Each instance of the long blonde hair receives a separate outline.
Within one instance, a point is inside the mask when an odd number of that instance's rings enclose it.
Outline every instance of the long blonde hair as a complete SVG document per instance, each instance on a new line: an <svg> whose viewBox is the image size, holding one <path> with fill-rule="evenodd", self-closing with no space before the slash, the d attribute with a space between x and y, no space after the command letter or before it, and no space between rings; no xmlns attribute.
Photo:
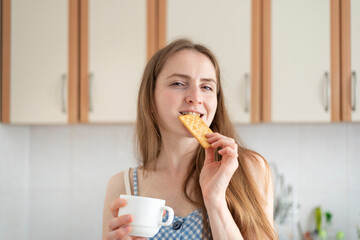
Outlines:
<svg viewBox="0 0 360 240"><path fill-rule="evenodd" d="M218 63L214 55L209 49L202 45L194 43L187 39L179 39L174 41L154 54L146 65L139 90L137 111L136 132L136 142L139 155L139 160L142 164L145 170L149 170L150 165L156 167L156 161L159 155L162 141L157 119L154 96L156 83L156 79L167 60L175 53L184 49L191 49L199 52L207 56L213 64L217 75L217 99L218 103L216 113L210 127L214 131L235 139L239 147L238 152L239 167L234 174L230 182L226 192L226 199L228 207L245 240L246 239L276 239L276 234L263 209L264 202L255 182L250 173L248 161L252 161L260 168L258 161L259 155L256 153L243 147L239 138L232 124L225 108L224 97L220 81L220 71ZM188 174L183 185L183 189L188 199L205 213L206 211L199 182L200 173L204 163L205 155L204 149L199 146L193 160L190 165ZM191 179L195 177L195 183L193 189L194 196L191 198L186 190ZM204 216L204 235L208 236L211 235L207 218ZM215 157L220 160L219 154ZM265 161L268 170L269 168Z"/></svg>

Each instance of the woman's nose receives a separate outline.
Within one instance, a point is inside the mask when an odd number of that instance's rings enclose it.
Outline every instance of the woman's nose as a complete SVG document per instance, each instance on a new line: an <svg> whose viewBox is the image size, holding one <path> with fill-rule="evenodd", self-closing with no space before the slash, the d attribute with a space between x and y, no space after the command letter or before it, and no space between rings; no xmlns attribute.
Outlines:
<svg viewBox="0 0 360 240"><path fill-rule="evenodd" d="M201 93L196 89L192 89L191 91L190 89L185 99L186 103L191 104L202 104L203 102L203 98L202 100Z"/></svg>

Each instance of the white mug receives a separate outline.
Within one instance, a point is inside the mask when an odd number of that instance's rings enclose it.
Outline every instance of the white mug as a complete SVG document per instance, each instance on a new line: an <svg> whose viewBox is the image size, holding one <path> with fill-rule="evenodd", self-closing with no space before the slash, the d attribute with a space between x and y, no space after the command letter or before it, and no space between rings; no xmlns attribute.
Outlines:
<svg viewBox="0 0 360 240"><path fill-rule="evenodd" d="M132 230L129 235L133 236L144 237L154 237L159 230L161 226L168 226L172 223L174 216L174 212L172 208L165 206L165 200L153 198L144 197L128 195L120 195L121 199L127 199L127 205L119 209L118 216L129 214L133 215L133 221L130 225L132 226ZM166 222L162 221L164 210L168 212L168 218Z"/></svg>

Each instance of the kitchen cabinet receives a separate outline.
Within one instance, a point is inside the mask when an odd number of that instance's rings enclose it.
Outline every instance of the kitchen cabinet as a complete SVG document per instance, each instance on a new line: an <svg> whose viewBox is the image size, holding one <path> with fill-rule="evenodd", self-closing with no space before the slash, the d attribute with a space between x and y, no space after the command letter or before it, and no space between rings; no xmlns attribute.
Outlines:
<svg viewBox="0 0 360 240"><path fill-rule="evenodd" d="M81 64L81 98L80 121L91 123L127 123L134 122L136 117L137 96L138 88L146 62L147 46L147 1L115 0L104 1L92 0L81 0L81 56L80 60Z"/></svg>
<svg viewBox="0 0 360 240"><path fill-rule="evenodd" d="M76 111L76 104L72 103L70 108L69 97L76 98L76 86L74 82L77 74L76 49L76 37L73 33L77 26L76 19L77 5L72 1L45 1L3 0L2 5L2 99L2 121L6 123L22 124L20 123L55 124L75 121Z"/></svg>
<svg viewBox="0 0 360 240"><path fill-rule="evenodd" d="M360 121L360 82L359 84L360 74L360 14L359 16L360 8L360 1L352 0L351 3L351 28L350 32L351 36L351 69L352 75L351 73L352 78L351 89L351 104L352 112L351 117L352 121Z"/></svg>
<svg viewBox="0 0 360 240"><path fill-rule="evenodd" d="M2 0L2 52L1 121L5 123L26 124L109 123L133 123L135 119L137 90L146 61L158 49L177 37L188 37L197 42L204 43L212 49L218 58L221 69L223 87L230 116L234 123L281 122L319 122L360 121L360 86L358 82L360 67L359 1L351 0L286 1L232 0L221 2L214 0L185 1L163 0L131 1L62 0L51 4L46 1Z"/></svg>
<svg viewBox="0 0 360 240"><path fill-rule="evenodd" d="M340 120L340 100L339 57L338 53L339 47L339 31L337 27L337 15L333 14L334 8L333 1L325 0L312 1L312 0L291 1L271 0L271 38L270 42L271 56L271 79L271 96L269 100L271 103L271 117L268 117L271 122L327 122ZM270 80L265 77L264 81Z"/></svg>
<svg viewBox="0 0 360 240"><path fill-rule="evenodd" d="M360 18L359 14L360 8L360 2L353 0L343 0L341 3L341 24L342 30L341 49L342 53L341 57L342 67L342 119L345 121L360 122L360 87L359 83L360 63Z"/></svg>
<svg viewBox="0 0 360 240"><path fill-rule="evenodd" d="M256 121L256 117L251 115L254 114L253 109L258 108L259 101L254 98L254 85L255 79L251 71L252 35L252 0L231 0L227 1L205 0L192 1L190 0L179 1L175 0L168 0L166 7L166 43L180 37L185 37L189 38L195 42L203 43L212 49L218 59L222 76L222 84L225 95L225 99L231 119L235 123L248 123Z"/></svg>
<svg viewBox="0 0 360 240"><path fill-rule="evenodd" d="M53 2L43 1L3 0L2 19L3 24L2 33L2 74L1 105L1 122L15 124L47 124L88 123L129 123L135 121L136 111L137 90L146 61L148 53L147 46L152 45L152 52L157 50L158 46L154 44L154 23L147 22L147 16L154 18L156 5L158 0L138 1L124 0L120 1L70 0L65 0ZM153 36L149 41L148 36Z"/></svg>

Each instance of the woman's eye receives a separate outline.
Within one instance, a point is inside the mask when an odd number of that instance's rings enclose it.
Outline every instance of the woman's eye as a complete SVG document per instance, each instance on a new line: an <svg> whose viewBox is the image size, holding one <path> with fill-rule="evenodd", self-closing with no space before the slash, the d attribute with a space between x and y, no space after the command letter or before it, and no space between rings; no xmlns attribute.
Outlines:
<svg viewBox="0 0 360 240"><path fill-rule="evenodd" d="M171 84L174 86L180 86L185 85L183 83L179 82L175 82Z"/></svg>
<svg viewBox="0 0 360 240"><path fill-rule="evenodd" d="M212 91L213 90L212 87L208 86L204 86L202 87L206 90Z"/></svg>

